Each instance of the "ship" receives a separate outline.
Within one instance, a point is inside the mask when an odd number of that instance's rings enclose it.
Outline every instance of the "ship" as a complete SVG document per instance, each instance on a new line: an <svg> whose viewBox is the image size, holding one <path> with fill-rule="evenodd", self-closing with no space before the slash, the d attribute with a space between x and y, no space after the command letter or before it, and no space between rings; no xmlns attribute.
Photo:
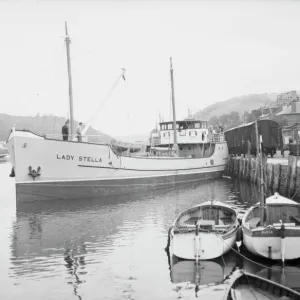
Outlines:
<svg viewBox="0 0 300 300"><path fill-rule="evenodd" d="M17 130L12 128L7 141L7 147L9 151L12 168L11 176L15 177L16 193L16 201L20 202L62 199L73 199L96 198L108 195L118 195L135 191L147 191L168 185L172 186L181 183L218 178L222 176L228 159L228 148L222 132L217 133L211 129L207 120L199 120L194 117L176 121L172 58L170 58L170 70L173 120L168 122L160 121L158 130L152 130L148 145L137 146L118 143L113 140L109 143L99 143L89 142L87 135L80 143L72 138L67 141L49 136L35 133L28 130ZM66 24L66 43L69 86L70 132L73 137L75 132L74 127L72 84L70 58L70 40ZM119 78L124 78L124 68L122 72Z"/></svg>

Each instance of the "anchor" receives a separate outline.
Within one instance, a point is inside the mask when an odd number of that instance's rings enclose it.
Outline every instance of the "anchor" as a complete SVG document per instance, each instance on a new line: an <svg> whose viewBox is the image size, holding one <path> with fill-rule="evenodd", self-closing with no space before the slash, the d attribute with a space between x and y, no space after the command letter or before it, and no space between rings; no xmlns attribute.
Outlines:
<svg viewBox="0 0 300 300"><path fill-rule="evenodd" d="M41 168L42 167L38 166L37 170L33 169L30 165L29 167L29 171L28 175L29 175L34 179L42 174L39 173L41 172Z"/></svg>

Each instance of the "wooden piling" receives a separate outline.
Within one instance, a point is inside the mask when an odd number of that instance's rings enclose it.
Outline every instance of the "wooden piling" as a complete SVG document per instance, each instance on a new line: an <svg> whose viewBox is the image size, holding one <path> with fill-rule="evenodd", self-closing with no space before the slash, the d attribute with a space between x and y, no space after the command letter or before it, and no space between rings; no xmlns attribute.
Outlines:
<svg viewBox="0 0 300 300"><path fill-rule="evenodd" d="M256 171L256 158L255 158L251 160L251 172L250 177L252 178L250 178L252 183L256 182L255 181Z"/></svg>
<svg viewBox="0 0 300 300"><path fill-rule="evenodd" d="M279 188L279 193L284 196L288 195L287 194L288 172L288 165L281 165L280 183Z"/></svg>
<svg viewBox="0 0 300 300"><path fill-rule="evenodd" d="M245 157L230 157L228 160L228 164L226 168L226 175L233 177L237 177L242 180L246 180L255 184L257 189L263 181L266 187L278 192L282 195L293 199L295 197L300 197L300 167L297 167L297 156L290 155L288 159L288 165L267 163L267 157L263 155L263 172L260 174L260 164L261 164L259 154L256 158L249 155Z"/></svg>
<svg viewBox="0 0 300 300"><path fill-rule="evenodd" d="M272 188L273 187L274 175L274 165L270 163L267 163L266 168L266 183L268 188Z"/></svg>
<svg viewBox="0 0 300 300"><path fill-rule="evenodd" d="M273 168L273 175L274 173L273 180L273 190L275 191L279 191L280 186L281 172L281 165L279 164L275 164Z"/></svg>
<svg viewBox="0 0 300 300"><path fill-rule="evenodd" d="M234 177L237 177L239 172L239 160L237 157L234 161Z"/></svg>
<svg viewBox="0 0 300 300"><path fill-rule="evenodd" d="M259 155L257 155L255 159L255 166L254 183L257 184L258 182L259 175L260 171L259 159Z"/></svg>
<svg viewBox="0 0 300 300"><path fill-rule="evenodd" d="M251 180L252 164L252 156L250 155L248 155L247 160L247 165L248 165L247 167L246 180L250 181Z"/></svg>
<svg viewBox="0 0 300 300"><path fill-rule="evenodd" d="M300 167L297 166L296 171L296 178L295 191L293 197L294 195L300 198Z"/></svg>
<svg viewBox="0 0 300 300"><path fill-rule="evenodd" d="M297 157L295 156L291 156L290 154L289 162L290 166L289 167L290 171L289 178L289 197L291 197L294 195L296 187L297 175L296 176L297 168Z"/></svg>
<svg viewBox="0 0 300 300"><path fill-rule="evenodd" d="M242 177L245 181L246 178L247 168L247 159L245 156L243 159L243 172Z"/></svg>

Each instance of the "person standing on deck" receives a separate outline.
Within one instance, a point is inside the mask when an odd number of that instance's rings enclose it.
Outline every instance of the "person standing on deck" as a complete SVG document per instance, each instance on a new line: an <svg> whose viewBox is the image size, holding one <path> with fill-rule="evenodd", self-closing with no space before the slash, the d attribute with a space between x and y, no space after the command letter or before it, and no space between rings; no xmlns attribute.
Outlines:
<svg viewBox="0 0 300 300"><path fill-rule="evenodd" d="M68 120L64 123L66 124L62 126L62 136L64 141L68 141L69 129L69 120Z"/></svg>
<svg viewBox="0 0 300 300"><path fill-rule="evenodd" d="M82 142L82 122L80 122L78 127L76 131L78 142Z"/></svg>

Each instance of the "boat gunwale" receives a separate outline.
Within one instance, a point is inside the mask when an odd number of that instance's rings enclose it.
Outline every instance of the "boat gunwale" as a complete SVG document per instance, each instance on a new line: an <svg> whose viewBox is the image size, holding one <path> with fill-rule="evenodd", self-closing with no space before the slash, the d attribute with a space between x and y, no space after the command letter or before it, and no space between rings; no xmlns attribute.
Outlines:
<svg viewBox="0 0 300 300"><path fill-rule="evenodd" d="M232 223L230 223L228 227L225 229L223 231L220 235L230 235L229 237L231 237L231 235L232 231L234 233L239 227L239 222L237 216L237 211L233 208L226 204L219 201L216 202L218 203L207 203L208 201L189 208L183 211L175 220L173 224L173 230L174 234L180 234L181 232L174 229L176 228L180 229L181 228L186 228L192 232L195 231L195 225L187 224L183 226L179 224L180 219L185 215L189 213L192 210L197 210L197 208L203 208L210 207L217 208L215 207L224 208L232 211L235 218ZM199 228L199 233L216 233L222 231L216 228L215 230L207 230ZM185 233L187 232L183 232L181 233Z"/></svg>
<svg viewBox="0 0 300 300"><path fill-rule="evenodd" d="M248 231L252 231L256 229L261 229L259 230L266 229L267 226L270 226L270 223L269 225L257 227L258 228L249 229L245 226L246 220L252 211L253 212L255 208L260 208L260 205L258 204L255 205L250 207L243 216L241 224L242 228L244 228ZM300 204L296 202L294 203L272 203L266 204L262 207L264 208L268 207L285 206L300 208ZM284 228L288 229L297 227L298 226L287 226ZM298 225L299 228L300 225Z"/></svg>
<svg viewBox="0 0 300 300"><path fill-rule="evenodd" d="M263 282L267 282L269 284L274 288L274 286L275 286L296 296L298 296L297 300L299 297L300 299L300 292L297 291L284 285L279 283L260 276L248 272L243 270L243 269L240 270L242 274L235 279L230 285L229 290L228 288L227 298L225 297L224 299L229 299L231 291L231 290L236 283L244 277L248 280L247 276L248 277L255 280L259 280ZM227 279L230 280L230 279L231 278Z"/></svg>

